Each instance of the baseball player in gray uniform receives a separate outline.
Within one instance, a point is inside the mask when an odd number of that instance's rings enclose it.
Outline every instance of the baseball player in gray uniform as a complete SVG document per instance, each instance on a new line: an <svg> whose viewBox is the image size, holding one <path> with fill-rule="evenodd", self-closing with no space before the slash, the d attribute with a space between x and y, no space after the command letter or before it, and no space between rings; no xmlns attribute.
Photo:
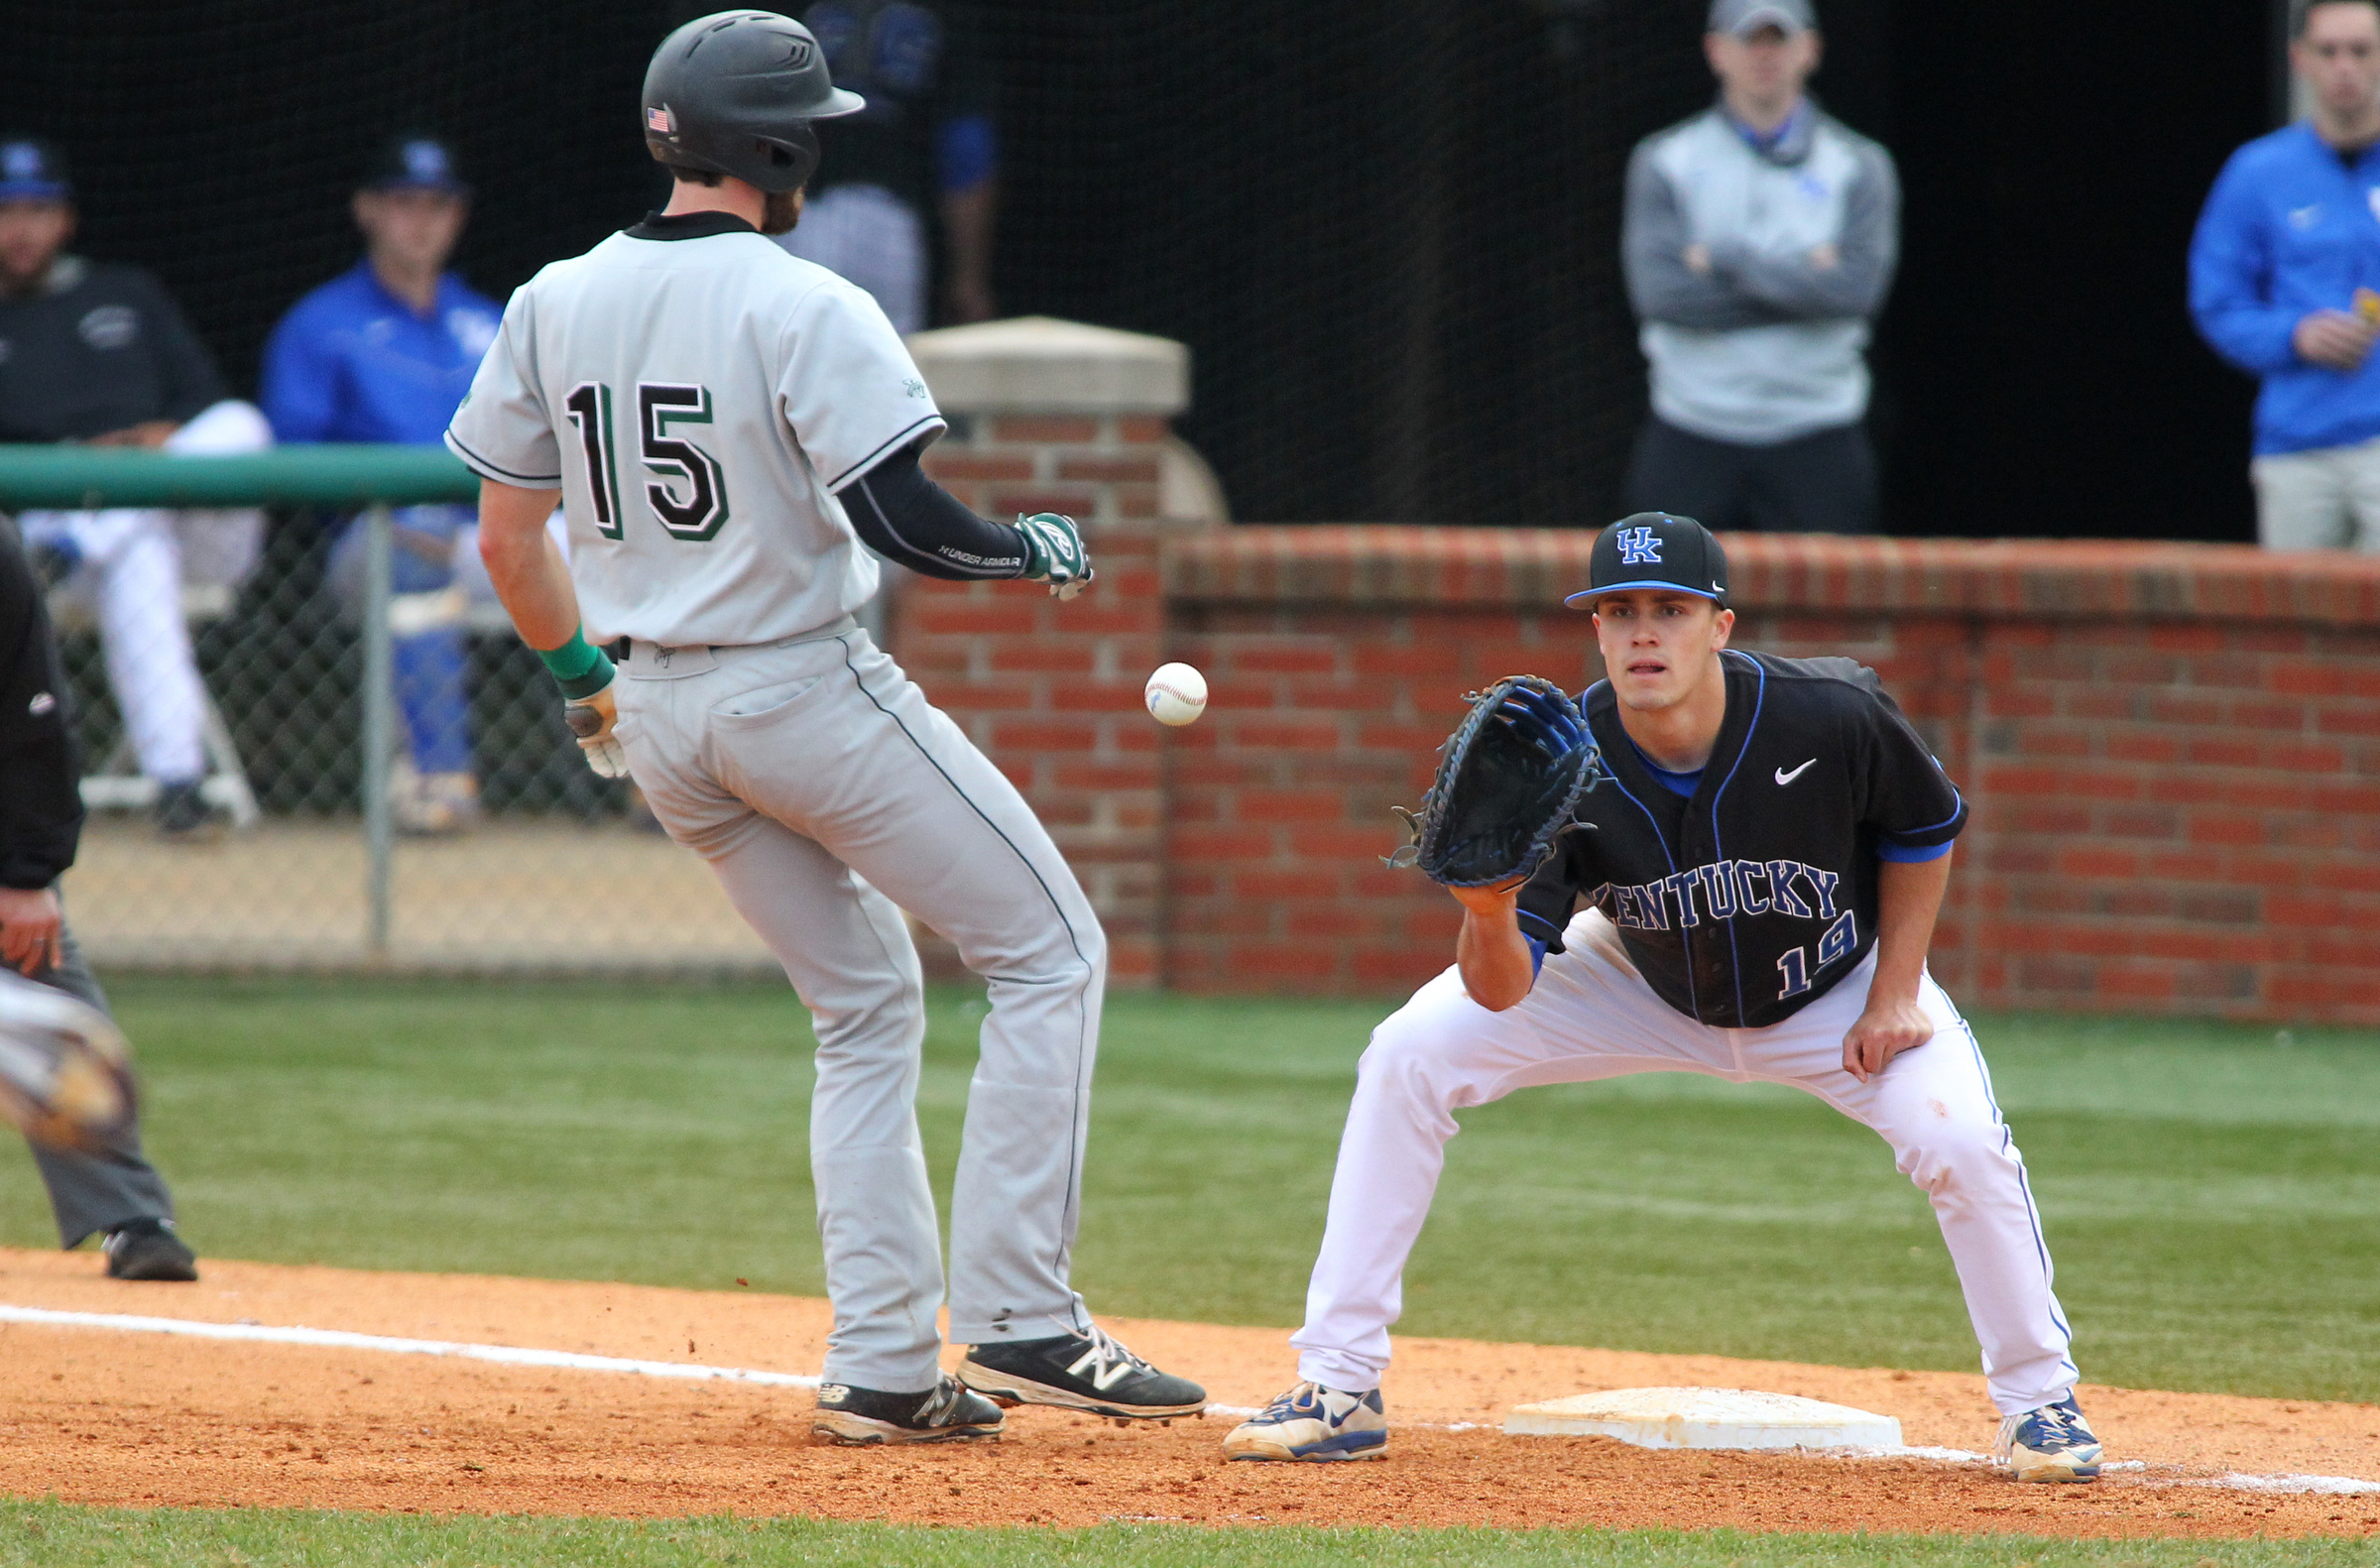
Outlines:
<svg viewBox="0 0 2380 1568"><path fill-rule="evenodd" d="M1040 1402L1130 1419L1200 1412L1204 1389L1153 1368L1096 1328L1068 1280L1106 961L1102 929L1070 870L1020 795L852 620L879 585L875 551L932 576L1025 578L1071 598L1093 575L1075 525L1050 513L1005 525L979 519L920 473L917 456L945 425L897 335L868 294L767 238L791 227L818 151L809 121L857 110L862 99L834 88L815 39L784 16L737 10L690 21L662 42L645 80L644 134L676 181L667 208L539 274L515 295L447 441L482 477L482 555L517 628L554 672L580 743L598 773L631 772L671 836L707 859L733 903L775 953L816 1024L811 1154L833 1321L814 1428L832 1441L879 1443L997 1436L1006 1403ZM948 937L990 990L955 1183L948 1288L951 1339L971 1346L955 1380L939 1371L944 1273L914 1105L924 1025L920 971L902 908ZM569 523L568 565L544 534L557 488ZM589 639L628 644L618 669Z"/></svg>

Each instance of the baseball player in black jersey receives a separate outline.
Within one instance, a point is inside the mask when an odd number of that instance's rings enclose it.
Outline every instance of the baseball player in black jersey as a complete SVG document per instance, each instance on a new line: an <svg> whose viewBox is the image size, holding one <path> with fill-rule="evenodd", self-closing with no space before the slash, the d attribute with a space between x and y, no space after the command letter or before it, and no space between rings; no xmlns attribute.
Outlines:
<svg viewBox="0 0 2380 1568"><path fill-rule="evenodd" d="M2093 1479L2101 1450L2073 1399L2078 1375L2023 1163L2002 1121L1973 1035L1924 963L1965 804L1872 671L1847 659L1793 660L1730 650L1725 553L1699 522L1648 512L1605 529L1593 548L1589 588L1569 601L1592 609L1607 675L1581 698L1604 776L1537 872L1501 887L1450 889L1466 908L1455 963L1373 1032L1346 1127L1299 1347L1301 1382L1226 1439L1230 1457L1274 1460L1377 1457L1387 1437L1378 1386L1401 1303L1401 1269L1429 1209L1456 1112L1523 1087L1682 1070L1799 1087L1873 1129L1893 1146L1899 1169L1928 1192L1960 1276L2001 1423L1997 1457L2018 1480Z"/></svg>

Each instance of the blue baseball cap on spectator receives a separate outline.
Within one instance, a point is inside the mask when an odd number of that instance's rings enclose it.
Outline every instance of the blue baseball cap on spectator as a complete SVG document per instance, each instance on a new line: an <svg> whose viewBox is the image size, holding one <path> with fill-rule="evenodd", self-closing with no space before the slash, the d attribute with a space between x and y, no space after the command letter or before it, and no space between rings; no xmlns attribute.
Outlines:
<svg viewBox="0 0 2380 1568"><path fill-rule="evenodd" d="M416 134L395 136L384 144L371 162L361 182L362 188L374 190L419 189L467 197L472 188L459 177L450 148L439 138Z"/></svg>
<svg viewBox="0 0 2380 1568"><path fill-rule="evenodd" d="M73 190L62 156L55 146L38 138L22 136L0 137L0 200L31 200L71 201Z"/></svg>

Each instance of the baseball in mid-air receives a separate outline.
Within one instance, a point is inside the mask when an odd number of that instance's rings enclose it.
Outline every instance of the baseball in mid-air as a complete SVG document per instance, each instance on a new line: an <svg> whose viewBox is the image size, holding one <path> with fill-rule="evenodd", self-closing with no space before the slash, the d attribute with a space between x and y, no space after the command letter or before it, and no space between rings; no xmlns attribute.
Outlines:
<svg viewBox="0 0 2380 1568"><path fill-rule="evenodd" d="M1192 665L1178 662L1162 664L1151 674L1143 691L1148 712L1160 723L1176 727L1190 724L1201 716L1208 700L1207 682L1202 673Z"/></svg>

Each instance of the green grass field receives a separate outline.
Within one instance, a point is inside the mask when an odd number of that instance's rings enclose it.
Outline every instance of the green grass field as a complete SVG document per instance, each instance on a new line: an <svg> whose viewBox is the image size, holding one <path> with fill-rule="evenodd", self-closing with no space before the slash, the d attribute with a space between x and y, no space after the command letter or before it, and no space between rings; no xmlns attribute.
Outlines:
<svg viewBox="0 0 2380 1568"><path fill-rule="evenodd" d="M202 1253L268 1261L491 1272L820 1293L806 1167L807 1025L782 989L123 980L115 999L146 1064L151 1142ZM1971 1369L1976 1353L1926 1204L1872 1135L1793 1092L1671 1076L1525 1093L1469 1114L1407 1285L1410 1332L1913 1368ZM2380 1034L2001 1016L1977 1021L2001 1099L2032 1167L2086 1378L2119 1385L2380 1401ZM1076 1279L1098 1311L1284 1327L1297 1319L1354 1064L1381 1004L1117 997L1109 1011ZM35 1511L0 1527L0 1561L81 1561L108 1529L163 1532L143 1561L219 1560L231 1519ZM806 1560L1091 1561L1045 1536L812 1533L773 1524L758 1537ZM947 1182L982 1002L937 992L921 1107L938 1179ZM739 1525L690 1524L681 1543L625 1525L543 1536L557 1560L712 1561ZM1628 1562L1649 1537L1565 1535L1519 1557L1483 1535L1460 1549L1506 1560ZM50 1244L47 1209L28 1160L0 1179L0 1243ZM1935 1562L1933 1545L1869 1542L1828 1556L1769 1542L1749 1561ZM531 1527L493 1523L401 1550L406 1562L518 1556L468 1532ZM1208 1546L1155 1532L1129 1549L1150 1561L1207 1561ZM2167 1561L2027 1544L2008 1561ZM1656 1552L1662 1561L1728 1561L1715 1536L1697 1538ZM2188 1546L2173 1562L2327 1561L2320 1557L2239 1556ZM1266 1560L1299 1563L1322 1547L1268 1534ZM20 1557L23 1523L43 1521L58 1555ZM1401 1561L1424 1548L1381 1533L1365 1560ZM305 1525L329 1533L396 1529L386 1522Z"/></svg>
<svg viewBox="0 0 2380 1568"><path fill-rule="evenodd" d="M308 1512L92 1509L0 1502L0 1568L111 1568L134 1561L146 1568L305 1568L332 1564L447 1568L499 1564L512 1568L709 1568L723 1564L866 1568L913 1564L944 1568L1092 1568L1126 1562L1144 1568L2369 1568L2370 1545L2343 1541L2073 1541L2011 1536L1938 1538L1599 1530L1335 1530L1288 1526L1258 1530L1121 1525L1071 1531L1013 1528L971 1530L703 1516L669 1521L393 1516Z"/></svg>

